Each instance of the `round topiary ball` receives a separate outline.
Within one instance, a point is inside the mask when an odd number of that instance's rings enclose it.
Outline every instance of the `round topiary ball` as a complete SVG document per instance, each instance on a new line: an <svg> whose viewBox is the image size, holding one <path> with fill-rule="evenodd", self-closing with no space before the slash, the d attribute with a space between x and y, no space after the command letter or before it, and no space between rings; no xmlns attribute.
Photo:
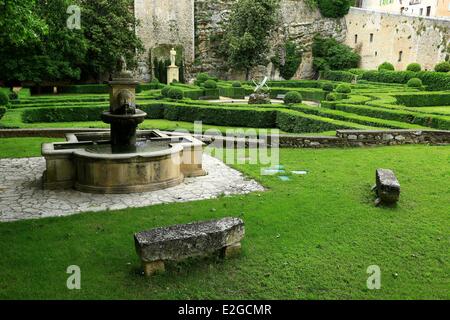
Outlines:
<svg viewBox="0 0 450 320"><path fill-rule="evenodd" d="M217 83L213 80L208 80L204 82L204 87L207 89L216 89L217 87Z"/></svg>
<svg viewBox="0 0 450 320"><path fill-rule="evenodd" d="M237 88L238 88L242 87L241 83L238 81L236 81L232 83L232 87Z"/></svg>
<svg viewBox="0 0 450 320"><path fill-rule="evenodd" d="M351 86L348 84L341 84L337 86L336 91L338 93L347 94L351 93L352 89L351 91Z"/></svg>
<svg viewBox="0 0 450 320"><path fill-rule="evenodd" d="M292 104L301 103L303 99L301 94L299 92L293 91L289 91L291 92L287 92L284 99L284 103L287 104Z"/></svg>
<svg viewBox="0 0 450 320"><path fill-rule="evenodd" d="M168 97L175 100L182 100L183 98L183 91L181 89L177 88L170 88L169 92L168 93Z"/></svg>
<svg viewBox="0 0 450 320"><path fill-rule="evenodd" d="M407 82L407 86L413 88L421 88L423 85L421 79L417 78L413 78L411 79Z"/></svg>
<svg viewBox="0 0 450 320"><path fill-rule="evenodd" d="M171 87L169 86L164 86L166 87L162 88L161 92L162 96L167 98L168 96L169 98L169 92L171 89Z"/></svg>
<svg viewBox="0 0 450 320"><path fill-rule="evenodd" d="M0 106L7 106L9 103L9 98L8 94L4 91L0 90Z"/></svg>
<svg viewBox="0 0 450 320"><path fill-rule="evenodd" d="M154 84L159 84L160 82L158 78L155 78L150 82Z"/></svg>
<svg viewBox="0 0 450 320"><path fill-rule="evenodd" d="M394 71L395 69L394 65L388 62L385 62L381 64L378 68L379 71Z"/></svg>
<svg viewBox="0 0 450 320"><path fill-rule="evenodd" d="M418 63L412 63L407 66L407 71L416 72L420 72L421 70L421 65Z"/></svg>
<svg viewBox="0 0 450 320"><path fill-rule="evenodd" d="M205 73L199 73L196 78L198 83L200 84L205 82L210 79L209 75Z"/></svg>
<svg viewBox="0 0 450 320"><path fill-rule="evenodd" d="M326 98L327 101L335 101L339 100L339 98L337 94L332 92L333 93L329 93Z"/></svg>
<svg viewBox="0 0 450 320"><path fill-rule="evenodd" d="M450 62L444 61L445 62L438 63L435 67L435 71L438 72L450 72Z"/></svg>
<svg viewBox="0 0 450 320"><path fill-rule="evenodd" d="M322 85L322 89L327 92L331 92L335 89L334 88L333 84L329 83L325 83Z"/></svg>

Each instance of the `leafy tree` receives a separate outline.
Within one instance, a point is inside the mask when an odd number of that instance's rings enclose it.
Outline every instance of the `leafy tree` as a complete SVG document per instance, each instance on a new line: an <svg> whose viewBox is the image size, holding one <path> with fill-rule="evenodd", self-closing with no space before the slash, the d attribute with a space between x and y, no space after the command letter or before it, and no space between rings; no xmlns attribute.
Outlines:
<svg viewBox="0 0 450 320"><path fill-rule="evenodd" d="M254 67L267 63L266 55L269 49L269 43L268 38L271 32L277 24L277 18L278 0L261 0L257 1L251 0L238 0L233 6L229 21L226 27L224 39L222 43L222 50L227 60L229 66L237 70L244 70L246 73L246 78L248 81L250 70Z"/></svg>
<svg viewBox="0 0 450 320"><path fill-rule="evenodd" d="M0 48L0 56L4 62L0 67L0 72L4 81L23 81L27 80L39 83L43 81L53 81L73 79L78 79L80 76L80 70L77 65L83 62L86 49L86 43L81 32L77 30L69 30L66 26L67 15L66 13L67 7L72 3L68 0L53 0L49 1L41 1L34 3L33 13L45 22L45 33L38 35L26 37L21 41L14 41L5 37L0 38L7 43ZM23 7L20 11L24 10L29 7Z"/></svg>
<svg viewBox="0 0 450 320"><path fill-rule="evenodd" d="M135 28L138 22L131 7L133 4L133 0L77 0L82 10L81 25L84 36L87 40L88 48L87 54L85 59L86 63L82 68L84 74L82 78L95 77L100 78L102 75L114 72L117 66L117 62L121 56L125 57L130 69L137 66L136 53L143 53L143 48L142 43L135 32Z"/></svg>
<svg viewBox="0 0 450 320"><path fill-rule="evenodd" d="M313 64L315 69L318 71L327 70L343 70L357 67L361 59L360 55L352 50L349 46L342 44L331 38L315 37L312 49L314 58Z"/></svg>
<svg viewBox="0 0 450 320"><path fill-rule="evenodd" d="M46 22L34 12L36 0L0 0L0 47L8 44L21 45L30 40L38 40L41 35L46 33L47 29Z"/></svg>

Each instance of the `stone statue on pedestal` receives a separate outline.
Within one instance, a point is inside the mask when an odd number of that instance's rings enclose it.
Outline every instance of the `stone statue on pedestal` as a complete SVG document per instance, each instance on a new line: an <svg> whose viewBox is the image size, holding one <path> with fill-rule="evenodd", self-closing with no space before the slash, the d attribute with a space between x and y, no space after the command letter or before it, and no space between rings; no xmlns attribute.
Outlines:
<svg viewBox="0 0 450 320"><path fill-rule="evenodd" d="M175 49L173 47L170 52L170 56L171 66L176 66L176 57L177 53Z"/></svg>
<svg viewBox="0 0 450 320"><path fill-rule="evenodd" d="M176 57L177 53L175 49L173 47L170 52L170 58L171 64L167 69L167 84L171 85L170 84L175 81L178 82L179 80L179 68L180 67L176 66Z"/></svg>

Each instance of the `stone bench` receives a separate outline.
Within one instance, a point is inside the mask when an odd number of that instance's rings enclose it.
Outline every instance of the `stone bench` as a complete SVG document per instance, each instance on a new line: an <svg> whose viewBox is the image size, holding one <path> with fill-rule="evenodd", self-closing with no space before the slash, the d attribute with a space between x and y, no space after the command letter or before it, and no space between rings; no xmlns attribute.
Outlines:
<svg viewBox="0 0 450 320"><path fill-rule="evenodd" d="M225 259L240 253L241 243L245 233L244 223L241 219L235 218L225 218L220 220L215 220L158 228L138 233L134 235L136 250L142 262L145 275L150 276L156 273L165 271L164 261L178 261L186 258L205 255L219 251Z"/></svg>
<svg viewBox="0 0 450 320"><path fill-rule="evenodd" d="M388 169L376 169L376 185L373 187L378 197L375 202L377 206L381 204L394 204L399 201L400 193L400 184L395 175L393 171Z"/></svg>
<svg viewBox="0 0 450 320"><path fill-rule="evenodd" d="M284 94L278 94L276 97L276 99L280 100L284 100L284 99L286 95Z"/></svg>

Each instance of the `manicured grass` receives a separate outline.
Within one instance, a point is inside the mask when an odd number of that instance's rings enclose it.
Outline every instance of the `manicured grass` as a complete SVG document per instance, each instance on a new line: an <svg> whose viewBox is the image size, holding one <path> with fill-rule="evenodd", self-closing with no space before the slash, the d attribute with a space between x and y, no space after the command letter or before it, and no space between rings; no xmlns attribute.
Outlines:
<svg viewBox="0 0 450 320"><path fill-rule="evenodd" d="M42 143L52 142L63 141L63 139L48 138L43 138L38 137L34 138L0 138L0 158L13 158L32 157L36 157L41 156L41 147Z"/></svg>
<svg viewBox="0 0 450 320"><path fill-rule="evenodd" d="M281 163L289 171L306 169L310 173L305 176L288 175L292 181L283 182L276 176L260 176L260 165L238 165L239 169L260 181L268 188L268 192L205 201L157 206L113 212L89 213L66 217L0 224L0 299L206 299L271 299L275 298L296 299L449 299L450 269L448 205L450 201L450 151L449 147L403 146L360 149L325 149L319 150L281 149ZM247 222L242 257L224 262L214 258L194 259L177 264L169 264L167 273L148 279L141 276L138 258L134 250L133 233L155 227L227 216L240 216ZM370 188L374 182L374 172L379 166L394 169L402 185L402 194L399 206L392 208L375 208ZM366 268L371 265L379 265L382 272L382 289L373 291L366 289ZM66 287L66 268L71 265L81 266L81 290L70 291Z"/></svg>

